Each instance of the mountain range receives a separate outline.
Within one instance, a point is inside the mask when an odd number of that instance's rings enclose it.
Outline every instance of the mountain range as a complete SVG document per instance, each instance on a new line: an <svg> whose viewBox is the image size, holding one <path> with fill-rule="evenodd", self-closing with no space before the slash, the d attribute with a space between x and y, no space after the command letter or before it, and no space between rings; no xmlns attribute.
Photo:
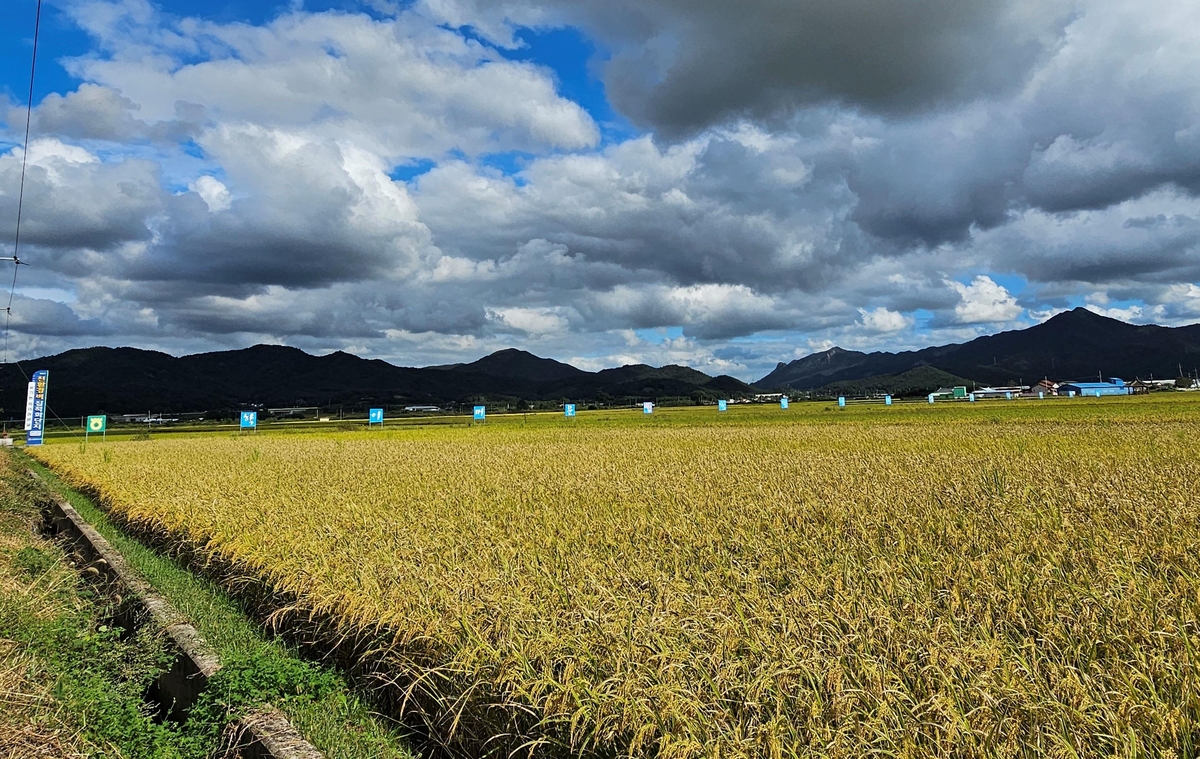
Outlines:
<svg viewBox="0 0 1200 759"><path fill-rule="evenodd" d="M217 412L250 407L336 406L360 410L369 406L470 403L485 400L515 403L560 400L653 400L658 398L735 397L754 392L748 384L728 376L713 377L688 367L632 365L592 372L516 349L505 349L471 363L419 368L399 367L381 360L365 359L341 351L317 357L292 347L259 345L244 349L174 357L164 353L133 348L90 347L0 367L0 414L11 419L24 415L27 375L38 369L50 370L50 408L62 418L88 414Z"/></svg>
<svg viewBox="0 0 1200 759"><path fill-rule="evenodd" d="M977 338L968 342L895 353L847 351L836 347L783 364L755 383L758 387L807 390L888 375L899 375L921 367L930 367L954 376L985 384L1031 384L1043 378L1081 380L1102 378L1174 378L1182 371L1190 375L1200 364L1200 324L1173 328L1154 325L1133 325L1094 313L1084 308L1075 308L1032 327Z"/></svg>
<svg viewBox="0 0 1200 759"><path fill-rule="evenodd" d="M1200 325L1173 328L1132 325L1079 308L1056 316L1039 325L983 337L964 343L896 353L866 353L833 348L779 366L752 386L727 375L713 377L688 367L632 365L592 372L516 349L502 350L470 363L413 368L339 352L317 357L291 347L260 345L244 349L176 357L160 352L129 348L93 347L0 366L0 414L11 419L23 416L27 375L36 369L50 370L50 408L62 418L94 413L222 412L254 405L265 407L316 406L360 410L370 405L465 404L486 400L521 404L562 400L616 402L663 399L736 398L767 390L814 390L850 394L880 392L920 395L942 386L974 381L985 384L1032 383L1042 378L1065 379L1173 377L1200 367Z"/></svg>

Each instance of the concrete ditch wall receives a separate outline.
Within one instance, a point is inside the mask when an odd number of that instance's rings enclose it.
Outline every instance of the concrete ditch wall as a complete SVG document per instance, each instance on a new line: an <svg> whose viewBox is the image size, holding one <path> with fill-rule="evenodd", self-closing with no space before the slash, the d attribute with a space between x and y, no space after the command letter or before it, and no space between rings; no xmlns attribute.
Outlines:
<svg viewBox="0 0 1200 759"><path fill-rule="evenodd" d="M126 612L121 622L132 625L139 616L144 624L152 624L164 633L176 655L169 669L158 678L150 694L170 719L181 720L207 686L209 679L221 667L219 658L190 623L160 594L141 578L119 552L66 502L55 497L45 512L46 531L65 542L77 558L81 571L93 574L122 598ZM323 755L300 735L281 712L271 706L264 706L241 718L231 731L228 755L251 759L323 759ZM40 479L32 470L29 475L40 483Z"/></svg>

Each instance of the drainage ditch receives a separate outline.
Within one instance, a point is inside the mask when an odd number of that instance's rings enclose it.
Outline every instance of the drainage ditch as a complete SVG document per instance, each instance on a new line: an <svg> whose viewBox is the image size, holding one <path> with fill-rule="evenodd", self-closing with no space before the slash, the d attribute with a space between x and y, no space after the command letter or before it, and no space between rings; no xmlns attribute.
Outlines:
<svg viewBox="0 0 1200 759"><path fill-rule="evenodd" d="M156 679L147 696L165 718L182 722L207 688L210 680L221 667L220 659L193 626L172 605L135 571L122 555L69 504L53 496L44 511L44 531L64 544L75 558L77 569L94 579L109 596L117 601L114 623L131 632L139 625L152 625L163 634L172 657L171 665ZM264 704L243 716L230 728L225 737L226 756L248 759L323 759L323 755L297 732L281 711ZM36 474L30 470L29 475L40 482Z"/></svg>

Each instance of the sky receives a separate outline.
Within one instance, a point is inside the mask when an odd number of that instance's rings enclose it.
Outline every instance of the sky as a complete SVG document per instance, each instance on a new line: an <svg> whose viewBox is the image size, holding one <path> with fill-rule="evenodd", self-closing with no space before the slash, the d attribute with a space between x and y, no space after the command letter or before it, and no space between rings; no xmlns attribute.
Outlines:
<svg viewBox="0 0 1200 759"><path fill-rule="evenodd" d="M27 159L19 275L11 316L11 356L24 359L92 345L127 345L181 354L278 342L319 354L339 350L414 366L471 360L509 346L592 370L629 363L678 364L755 381L783 362L829 348L899 351L1030 326L1077 305L1134 323L1188 324L1200 319L1200 3L1172 0L632 0L238 0L44 0L30 145L23 147L35 0L4 0L0 13L0 255L12 255L22 160Z"/></svg>

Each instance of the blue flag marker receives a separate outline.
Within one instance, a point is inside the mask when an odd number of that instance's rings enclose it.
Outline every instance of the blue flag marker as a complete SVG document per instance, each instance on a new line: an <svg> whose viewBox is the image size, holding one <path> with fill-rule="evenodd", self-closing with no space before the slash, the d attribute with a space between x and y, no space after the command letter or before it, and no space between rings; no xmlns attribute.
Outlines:
<svg viewBox="0 0 1200 759"><path fill-rule="evenodd" d="M650 402L644 402L642 405L644 414L652 414L654 407L654 403Z"/></svg>
<svg viewBox="0 0 1200 759"><path fill-rule="evenodd" d="M1006 399L1011 400L1012 400L1012 393L1008 391L1006 391Z"/></svg>
<svg viewBox="0 0 1200 759"><path fill-rule="evenodd" d="M242 411L240 417L240 427L243 429L256 429L257 425L257 411Z"/></svg>
<svg viewBox="0 0 1200 759"><path fill-rule="evenodd" d="M30 408L30 422L26 438L26 445L43 445L45 423L47 411L48 383L48 370L38 370L33 374L29 388L32 401Z"/></svg>
<svg viewBox="0 0 1200 759"><path fill-rule="evenodd" d="M783 396L780 401L780 405L781 409L789 409L789 400L787 396Z"/></svg>
<svg viewBox="0 0 1200 759"><path fill-rule="evenodd" d="M969 394L969 400L970 402L974 402L976 401L976 397L974 393L970 393L972 394Z"/></svg>
<svg viewBox="0 0 1200 759"><path fill-rule="evenodd" d="M34 376L29 384L29 394L31 401L26 405L29 409L29 432L25 436L25 446L41 446L43 437L46 433L46 396L49 391L50 377L50 372L41 369L34 372Z"/></svg>
<svg viewBox="0 0 1200 759"><path fill-rule="evenodd" d="M932 393L928 395L928 402L929 404L933 404L935 403L935 399L934 394L932 394Z"/></svg>
<svg viewBox="0 0 1200 759"><path fill-rule="evenodd" d="M844 396L839 396L838 399L838 406L843 409L846 405L846 400Z"/></svg>
<svg viewBox="0 0 1200 759"><path fill-rule="evenodd" d="M573 403L569 403L564 405L564 416L570 418L576 416L576 405Z"/></svg>
<svg viewBox="0 0 1200 759"><path fill-rule="evenodd" d="M369 424L382 424L384 420L384 410L381 408L373 408L369 410Z"/></svg>
<svg viewBox="0 0 1200 759"><path fill-rule="evenodd" d="M478 405L473 407L473 420L482 421L486 419L486 406Z"/></svg>
<svg viewBox="0 0 1200 759"><path fill-rule="evenodd" d="M892 396L890 395L886 395L885 398L885 405L889 406L892 405Z"/></svg>
<svg viewBox="0 0 1200 759"><path fill-rule="evenodd" d="M1044 391L1039 391L1038 395L1039 399L1044 399Z"/></svg>
<svg viewBox="0 0 1200 759"><path fill-rule="evenodd" d="M727 412L727 400L718 400L718 412Z"/></svg>

